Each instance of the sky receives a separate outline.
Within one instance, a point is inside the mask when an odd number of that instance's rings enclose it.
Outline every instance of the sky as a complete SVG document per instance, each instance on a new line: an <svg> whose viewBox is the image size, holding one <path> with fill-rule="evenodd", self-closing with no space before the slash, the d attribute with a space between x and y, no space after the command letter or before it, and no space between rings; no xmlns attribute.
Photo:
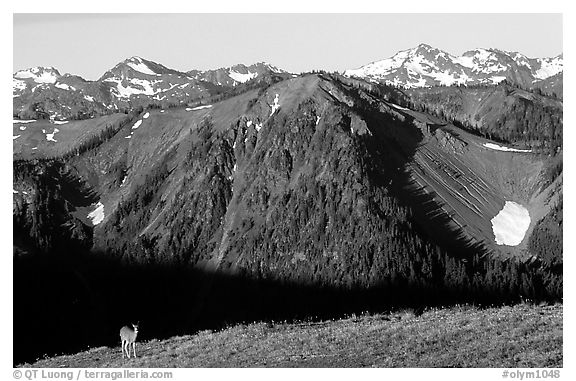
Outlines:
<svg viewBox="0 0 576 381"><path fill-rule="evenodd" d="M374 61L390 57L398 51L414 47L421 43L426 43L454 55L477 48L496 48L508 51L517 51L531 57L551 57L563 53L562 14L514 14L448 13L424 14L407 13L321 14L255 13L233 14L167 14L155 13L139 14L53 13L47 14L13 13L13 72L35 66L53 66L63 73L76 74L93 81L119 62L132 56L140 56L180 71L213 69L241 63L248 64L264 61L291 72L298 72L316 69L339 71L358 67Z"/></svg>

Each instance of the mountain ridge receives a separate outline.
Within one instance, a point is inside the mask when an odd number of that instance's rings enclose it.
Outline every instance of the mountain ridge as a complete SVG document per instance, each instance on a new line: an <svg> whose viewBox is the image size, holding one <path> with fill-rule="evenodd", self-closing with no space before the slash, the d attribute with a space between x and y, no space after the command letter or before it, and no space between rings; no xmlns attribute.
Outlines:
<svg viewBox="0 0 576 381"><path fill-rule="evenodd" d="M289 75L286 71L264 62L248 65L239 64L231 67L204 71L192 70L187 73L169 68L159 63L137 56L132 56L118 63L104 73L96 81L90 81L76 75L68 74L61 75L59 71L52 67L36 67L20 70L13 74L13 115L21 119L51 119L56 120L79 119L110 113L155 103L161 107L185 105L222 92L252 80L264 80L271 75ZM61 105L53 99L67 99Z"/></svg>
<svg viewBox="0 0 576 381"><path fill-rule="evenodd" d="M96 81L89 81L79 76L67 73L63 75L54 67L36 67L20 70L13 74L13 115L21 119L35 119L48 118L57 120L78 119L111 113L130 108L155 104L164 107L189 104L255 80L262 80L270 82L269 77L280 76L286 77L297 76L264 61L249 65L239 64L219 69L179 71L138 56L133 56L118 63L104 73ZM549 93L557 94L562 92L563 54L549 58L529 58L519 52L507 52L497 49L477 49L468 51L457 57L426 44L421 44L414 48L400 51L390 58L373 62L344 72L346 76L356 76L368 81L385 83L402 88L412 88L455 85L494 85L505 79L524 88L536 88ZM65 104L60 104L53 99L66 99Z"/></svg>
<svg viewBox="0 0 576 381"><path fill-rule="evenodd" d="M455 56L426 44L421 44L416 47L400 51L389 58L375 61L355 69L346 70L344 75L360 77L372 81L380 81L397 86L408 88L457 85L496 84L505 79L524 87L531 87L535 81L545 79L563 71L563 54L546 58L529 58L519 52L507 52L499 49L489 48L479 48L465 52L460 56Z"/></svg>

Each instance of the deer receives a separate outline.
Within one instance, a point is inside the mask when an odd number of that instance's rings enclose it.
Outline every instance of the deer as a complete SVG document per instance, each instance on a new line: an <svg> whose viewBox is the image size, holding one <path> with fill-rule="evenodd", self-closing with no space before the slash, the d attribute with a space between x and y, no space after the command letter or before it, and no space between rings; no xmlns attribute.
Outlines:
<svg viewBox="0 0 576 381"><path fill-rule="evenodd" d="M134 358L138 357L136 355L135 344L138 332L138 324L131 324L131 326L125 326L120 329L120 337L122 345L122 356L124 359L124 354L126 351L127 358L130 358L130 343L133 349Z"/></svg>

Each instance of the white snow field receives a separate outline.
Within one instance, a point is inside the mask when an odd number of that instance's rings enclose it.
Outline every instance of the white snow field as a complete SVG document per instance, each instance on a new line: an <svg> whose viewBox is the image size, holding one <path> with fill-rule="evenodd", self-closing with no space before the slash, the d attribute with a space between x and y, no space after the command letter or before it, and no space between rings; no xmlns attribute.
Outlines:
<svg viewBox="0 0 576 381"><path fill-rule="evenodd" d="M528 150L511 148L491 143L483 143L484 147L496 150L510 152L532 152L532 150Z"/></svg>
<svg viewBox="0 0 576 381"><path fill-rule="evenodd" d="M186 111L194 111L203 109L210 108L213 106L211 105L202 105L204 106L199 106L192 108L186 108Z"/></svg>
<svg viewBox="0 0 576 381"><path fill-rule="evenodd" d="M77 89L73 87L68 85L69 84L61 83L57 83L56 82L55 87L65 90L71 91L75 91Z"/></svg>
<svg viewBox="0 0 576 381"><path fill-rule="evenodd" d="M142 62L140 57L132 57L130 62L127 63L128 66L137 71L144 74L157 76L158 74L153 71L143 62Z"/></svg>
<svg viewBox="0 0 576 381"><path fill-rule="evenodd" d="M104 205L100 202L98 202L95 209L90 213L86 216L92 221L93 225L96 225L103 221L104 217L105 217L104 212Z"/></svg>
<svg viewBox="0 0 576 381"><path fill-rule="evenodd" d="M541 65L535 74L535 78L541 79L545 79L563 71L563 59L557 57L552 58L545 58L539 60Z"/></svg>
<svg viewBox="0 0 576 381"><path fill-rule="evenodd" d="M272 116L273 115L275 111L277 111L280 106L279 101L279 94L275 94L274 103L275 104L271 105L271 111L270 116Z"/></svg>
<svg viewBox="0 0 576 381"><path fill-rule="evenodd" d="M523 206L515 202L507 201L506 202L503 208L491 221L496 243L499 245L516 246L521 243L529 226L531 221L528 210Z"/></svg>
<svg viewBox="0 0 576 381"><path fill-rule="evenodd" d="M56 142L58 141L54 139L55 134L59 132L59 129L55 127L52 133L45 133L47 142L48 141ZM43 131L45 131L44 129Z"/></svg>
<svg viewBox="0 0 576 381"><path fill-rule="evenodd" d="M58 78L54 72L54 68L45 68L49 70L44 71L44 68L38 67L28 69L19 71L13 77L24 79L28 78L32 78L36 83L49 83L53 84L56 83Z"/></svg>
<svg viewBox="0 0 576 381"><path fill-rule="evenodd" d="M246 74L245 74L230 70L229 73L230 78L237 82L244 83L258 76L258 73L254 73L250 72Z"/></svg>
<svg viewBox="0 0 576 381"><path fill-rule="evenodd" d="M391 106L395 108L400 110L409 111L409 109L395 104L394 103L390 103Z"/></svg>

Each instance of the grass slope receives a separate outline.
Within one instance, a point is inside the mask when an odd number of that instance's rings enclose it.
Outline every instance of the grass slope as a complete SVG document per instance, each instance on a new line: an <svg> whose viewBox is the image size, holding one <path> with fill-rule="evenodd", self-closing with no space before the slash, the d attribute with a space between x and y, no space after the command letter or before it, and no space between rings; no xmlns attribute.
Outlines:
<svg viewBox="0 0 576 381"><path fill-rule="evenodd" d="M482 309L466 306L430 310L417 317L409 311L386 314L355 316L335 321L296 323L255 323L230 327L218 332L202 331L192 335L142 342L137 345L138 358L122 359L120 346L95 348L76 354L44 359L25 366L58 368L56 367L563 367L563 340L562 336L563 306L559 304L551 306L520 305Z"/></svg>
<svg viewBox="0 0 576 381"><path fill-rule="evenodd" d="M122 113L113 114L91 119L77 120L70 121L64 124L54 124L47 120L40 120L26 124L18 123L13 123L13 136L20 136L13 140L13 159L29 159L52 157L63 155L87 140L99 134L109 126L115 125L127 118L127 115ZM48 141L47 134L54 133L53 140Z"/></svg>

